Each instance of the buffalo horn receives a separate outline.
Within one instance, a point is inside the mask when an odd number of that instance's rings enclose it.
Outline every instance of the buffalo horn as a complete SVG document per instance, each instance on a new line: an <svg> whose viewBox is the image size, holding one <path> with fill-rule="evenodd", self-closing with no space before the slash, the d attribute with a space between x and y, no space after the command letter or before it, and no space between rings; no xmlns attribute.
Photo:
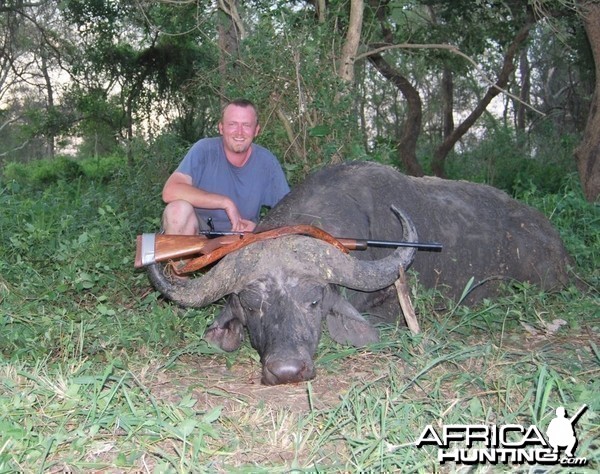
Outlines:
<svg viewBox="0 0 600 474"><path fill-rule="evenodd" d="M359 260L340 251L328 243L309 237L294 235L271 240L257 242L226 256L206 273L196 278L182 279L169 275L166 266L159 264L154 264L147 267L150 280L158 291L171 300L187 307L204 307L229 294L238 292L251 282L273 273L280 267L290 269L294 274L307 276L323 283L330 283L362 291L376 291L393 284L398 277L400 265L406 270L411 264L417 249L408 247L400 247L387 257L377 260ZM410 218L400 211L393 208L403 225L403 241L417 242L417 232Z"/></svg>

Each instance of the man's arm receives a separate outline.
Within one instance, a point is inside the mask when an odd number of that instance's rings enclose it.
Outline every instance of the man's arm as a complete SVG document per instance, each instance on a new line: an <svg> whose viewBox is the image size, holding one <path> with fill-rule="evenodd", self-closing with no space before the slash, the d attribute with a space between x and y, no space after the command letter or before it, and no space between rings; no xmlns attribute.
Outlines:
<svg viewBox="0 0 600 474"><path fill-rule="evenodd" d="M229 197L220 194L208 192L192 185L192 180L191 176L175 171L167 180L163 188L162 195L163 201L167 204L176 200L183 200L189 202L194 208L215 209L223 209L226 213L232 224L232 231L253 231L256 224L254 222L242 218L236 205Z"/></svg>

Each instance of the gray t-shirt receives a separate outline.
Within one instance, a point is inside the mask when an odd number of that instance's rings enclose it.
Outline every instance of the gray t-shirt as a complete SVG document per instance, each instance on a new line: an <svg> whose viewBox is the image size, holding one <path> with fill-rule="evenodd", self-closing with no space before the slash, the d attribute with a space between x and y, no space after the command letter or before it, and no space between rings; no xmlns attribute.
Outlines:
<svg viewBox="0 0 600 474"><path fill-rule="evenodd" d="M193 185L206 191L225 195L232 199L238 208L243 218L258 222L260 211L262 206L272 207L288 193L290 189L280 165L275 156L265 148L253 143L251 156L243 167L237 167L229 163L226 158L221 137L201 139L192 146L178 167L176 171L191 176ZM207 221L210 217L216 231L226 231L231 230L231 223L224 210L218 209L213 210L197 208L196 212L201 222L201 227L205 227Z"/></svg>

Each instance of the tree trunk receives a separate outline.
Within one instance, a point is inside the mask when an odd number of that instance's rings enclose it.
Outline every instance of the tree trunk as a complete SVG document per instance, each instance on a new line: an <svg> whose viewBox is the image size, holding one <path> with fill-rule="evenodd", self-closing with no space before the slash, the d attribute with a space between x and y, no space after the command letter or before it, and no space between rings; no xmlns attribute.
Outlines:
<svg viewBox="0 0 600 474"><path fill-rule="evenodd" d="M482 99L471 113L455 129L443 142L435 151L432 161L432 170L435 175L441 177L445 177L445 159L458 140L463 136L483 113L494 97L496 97L507 84L511 75L515 68L514 61L516 54L523 43L527 39L529 32L535 21L534 17L529 19L527 22L519 31L505 54L502 68L494 85L490 87Z"/></svg>
<svg viewBox="0 0 600 474"><path fill-rule="evenodd" d="M48 155L52 160L55 156L55 126L56 128L55 119L55 109L54 96L52 82L48 68L46 53L41 46L41 71L45 81L46 86L47 106L47 114L50 120L49 126L46 132L48 152Z"/></svg>
<svg viewBox="0 0 600 474"><path fill-rule="evenodd" d="M595 74L596 78L595 89L582 141L577 148L574 153L576 159L579 176L585 198L590 202L598 201L600 194L600 87L599 83L600 79L600 4L595 0L580 1L584 26L593 54L595 65Z"/></svg>
<svg viewBox="0 0 600 474"><path fill-rule="evenodd" d="M326 20L326 13L327 9L326 0L316 0L315 2L315 6L317 15L318 23L320 24L324 24Z"/></svg>
<svg viewBox="0 0 600 474"><path fill-rule="evenodd" d="M453 74L451 70L448 66L444 66L442 72L441 89L442 111L442 139L444 140L450 136L454 130L455 126L453 114L454 106L454 96L453 91L454 89ZM431 6L427 6L432 25L439 27L439 25L435 9Z"/></svg>
<svg viewBox="0 0 600 474"><path fill-rule="evenodd" d="M408 79L386 61L379 52L368 56L369 62L388 80L400 91L407 103L407 112L404 121L400 127L399 136L396 141L398 161L403 164L407 174L415 176L424 176L424 171L418 160L416 154L417 141L421 132L422 122L422 103L418 90L412 85ZM394 44L393 32L387 24L389 12L389 0L377 2L371 2L371 6L375 9L375 16L379 21L381 27L384 44Z"/></svg>
<svg viewBox="0 0 600 474"><path fill-rule="evenodd" d="M530 98L531 80L530 67L527 53L527 49L523 49L521 53L519 61L520 81L520 88L519 97L520 101L515 103L516 115L516 129L521 132L525 132L527 124L526 121L526 107L524 104L529 103Z"/></svg>
<svg viewBox="0 0 600 474"><path fill-rule="evenodd" d="M218 8L221 13L218 25L218 44L220 52L219 57L219 70L221 78L221 95L223 104L227 103L228 99L225 93L225 86L227 83L228 72L229 66L238 55L240 39L246 34L244 28L237 6L237 0L218 0Z"/></svg>
<svg viewBox="0 0 600 474"><path fill-rule="evenodd" d="M397 144L399 159L404 165L407 174L415 176L423 176L424 172L422 167L417 160L416 151L417 141L421 131L422 121L422 104L419 93L405 77L388 63L380 54L375 54L368 57L369 60L383 76L391 82L400 90L407 102L407 112L406 117L402 126L402 132Z"/></svg>
<svg viewBox="0 0 600 474"><path fill-rule="evenodd" d="M443 138L444 140L451 135L454 130L455 124L454 126L453 112L454 106L453 83L453 73L448 67L444 67L442 79L442 116Z"/></svg>
<svg viewBox="0 0 600 474"><path fill-rule="evenodd" d="M364 5L363 0L351 0L349 24L344 45L343 44L342 54L340 60L340 66L338 74L343 81L350 84L354 79L354 63L360 40L362 28Z"/></svg>

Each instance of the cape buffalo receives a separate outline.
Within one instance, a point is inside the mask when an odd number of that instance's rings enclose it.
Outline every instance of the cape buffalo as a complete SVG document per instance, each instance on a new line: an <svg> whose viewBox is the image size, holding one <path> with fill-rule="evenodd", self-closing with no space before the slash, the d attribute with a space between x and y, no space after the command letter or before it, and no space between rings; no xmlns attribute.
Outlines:
<svg viewBox="0 0 600 474"><path fill-rule="evenodd" d="M394 286L400 266L407 268L412 261L420 282L426 287L439 289L450 297L459 298L472 276L475 282L470 303L497 292L499 280L529 281L546 289L563 287L567 282L570 259L557 233L541 213L511 198L503 192L485 185L427 177L422 178L408 177L390 167L368 162L354 162L325 168L309 176L264 217L256 231L296 224L311 224L339 237L386 240L417 240L442 242L443 252L416 252L412 247L393 250L372 248L347 255L327 243L308 237L296 235L256 243L228 255L202 276L184 281L172 281L157 264L149 267L149 275L156 288L167 297L185 306L203 307L229 294L225 307L204 335L207 340L228 352L237 349L243 340L244 326L248 331L251 344L260 354L262 365L262 382L268 385L309 380L315 376L313 359L320 336L323 316L332 338L340 343L361 346L378 340L378 331L361 314L385 320L396 319L401 312ZM394 206L400 210L399 217L391 211Z"/></svg>

